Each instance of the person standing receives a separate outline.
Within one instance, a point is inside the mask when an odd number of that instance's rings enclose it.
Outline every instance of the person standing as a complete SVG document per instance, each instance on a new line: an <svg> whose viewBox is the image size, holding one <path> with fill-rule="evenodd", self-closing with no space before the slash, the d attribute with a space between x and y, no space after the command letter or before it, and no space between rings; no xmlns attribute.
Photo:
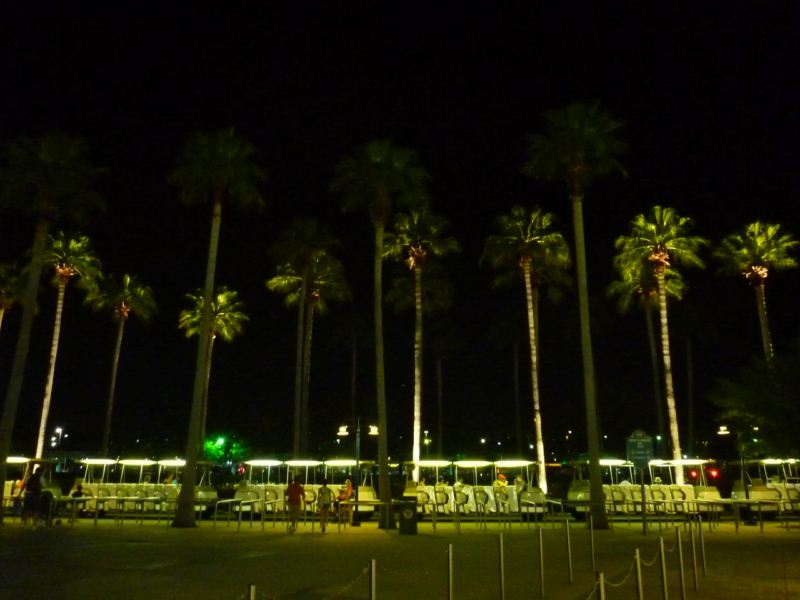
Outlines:
<svg viewBox="0 0 800 600"><path fill-rule="evenodd" d="M299 477L294 477L292 481L287 487L285 494L289 514L290 524L290 533L294 533L297 528L297 524L300 516L303 500L305 496L305 491L303 487L299 482Z"/></svg>
<svg viewBox="0 0 800 600"><path fill-rule="evenodd" d="M317 493L317 502L320 513L320 521L321 531L325 532L330 513L330 509L333 503L334 496L332 491L328 486L328 480L323 478L323 483Z"/></svg>
<svg viewBox="0 0 800 600"><path fill-rule="evenodd" d="M24 494L22 513L22 522L23 526L27 525L29 519L34 528L38 526L41 516L42 492L42 468L37 468L28 478L23 487L25 496Z"/></svg>

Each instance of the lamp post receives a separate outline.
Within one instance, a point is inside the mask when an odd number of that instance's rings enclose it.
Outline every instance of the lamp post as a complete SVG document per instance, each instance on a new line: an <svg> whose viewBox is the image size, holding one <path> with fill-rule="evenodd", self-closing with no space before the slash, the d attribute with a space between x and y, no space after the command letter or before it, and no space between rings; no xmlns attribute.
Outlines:
<svg viewBox="0 0 800 600"><path fill-rule="evenodd" d="M358 500L359 489L360 483L360 457L361 435L360 416L355 416L355 440L356 478L354 489L354 497L357 502ZM337 437L345 437L349 436L348 425L341 425L337 433ZM378 427L374 425L369 425L368 435L373 436L378 436ZM354 520L353 525L357 522Z"/></svg>
<svg viewBox="0 0 800 600"><path fill-rule="evenodd" d="M741 435L741 432L737 431L735 434L736 442L736 449L739 456L740 468L740 480L742 484L745 499L749 499L749 493L748 486L745 480L746 471L744 461L745 460L744 453L744 446ZM729 436L731 432L728 427L724 425L720 425L717 434L720 436Z"/></svg>

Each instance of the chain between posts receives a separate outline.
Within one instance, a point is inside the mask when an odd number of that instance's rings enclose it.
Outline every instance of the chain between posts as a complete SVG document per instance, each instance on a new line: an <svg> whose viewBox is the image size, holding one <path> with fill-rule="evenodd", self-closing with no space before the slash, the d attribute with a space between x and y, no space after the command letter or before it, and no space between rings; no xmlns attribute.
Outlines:
<svg viewBox="0 0 800 600"><path fill-rule="evenodd" d="M355 578L338 590L333 593L323 597L323 600L327 600L332 598L336 598L341 596L347 592L356 584L366 577L369 571L369 567L364 567L361 571Z"/></svg>
<svg viewBox="0 0 800 600"><path fill-rule="evenodd" d="M641 563L646 567L650 567L655 566L657 559L658 561L659 554L658 549L652 561L647 561L642 558L640 558Z"/></svg>
<svg viewBox="0 0 800 600"><path fill-rule="evenodd" d="M617 588L622 586L627 583L635 567L635 560L633 560L627 570L622 580L617 583L612 582L609 578L605 579L605 583L611 587Z"/></svg>
<svg viewBox="0 0 800 600"><path fill-rule="evenodd" d="M599 587L599 581L596 580L592 588L589 592L588 597L587 595L586 600L591 600L595 595Z"/></svg>

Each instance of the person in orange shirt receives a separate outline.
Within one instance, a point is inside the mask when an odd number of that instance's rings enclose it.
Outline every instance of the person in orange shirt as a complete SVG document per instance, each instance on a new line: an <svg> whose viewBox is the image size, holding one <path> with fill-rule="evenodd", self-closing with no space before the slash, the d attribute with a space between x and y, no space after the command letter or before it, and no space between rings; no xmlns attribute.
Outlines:
<svg viewBox="0 0 800 600"><path fill-rule="evenodd" d="M305 492L303 487L299 482L299 477L294 477L292 481L287 487L285 492L285 496L289 514L290 522L290 533L294 533L297 529L297 525L300 515Z"/></svg>

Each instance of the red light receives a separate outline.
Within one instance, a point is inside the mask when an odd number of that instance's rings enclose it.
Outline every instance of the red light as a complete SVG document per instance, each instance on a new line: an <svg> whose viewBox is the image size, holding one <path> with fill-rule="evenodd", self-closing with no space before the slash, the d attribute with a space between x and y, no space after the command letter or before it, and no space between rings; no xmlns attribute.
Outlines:
<svg viewBox="0 0 800 600"><path fill-rule="evenodd" d="M696 470L691 470L690 473L690 478L692 479L696 479L698 474Z"/></svg>
<svg viewBox="0 0 800 600"><path fill-rule="evenodd" d="M710 478L716 478L719 476L719 472L718 469L713 468L708 470L708 474Z"/></svg>

